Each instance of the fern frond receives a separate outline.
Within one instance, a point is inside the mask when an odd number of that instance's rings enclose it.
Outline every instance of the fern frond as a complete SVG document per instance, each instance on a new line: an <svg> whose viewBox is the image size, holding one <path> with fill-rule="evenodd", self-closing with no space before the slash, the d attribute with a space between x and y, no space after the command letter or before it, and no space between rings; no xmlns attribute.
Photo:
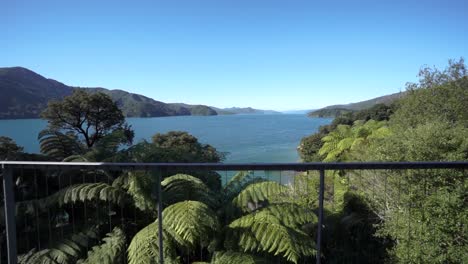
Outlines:
<svg viewBox="0 0 468 264"><path fill-rule="evenodd" d="M238 189L239 187L243 185L243 183L247 182L254 178L254 177L251 171L241 171L237 173L225 184L224 189L224 191L229 191L234 189Z"/></svg>
<svg viewBox="0 0 468 264"><path fill-rule="evenodd" d="M316 253L314 240L301 230L296 229L284 226L278 223L271 223L273 218L271 216L266 218L258 218L252 221L252 225L247 226L245 222L241 221L235 221L228 226L234 229L238 232L240 238L237 244L245 251L257 252L261 251L266 253L270 253L274 255L281 255L290 261L297 263L301 257L312 256Z"/></svg>
<svg viewBox="0 0 468 264"><path fill-rule="evenodd" d="M285 186L273 181L265 181L263 182L255 183L248 186L242 191L240 192L238 196L233 199L232 204L240 208L245 212L252 210L249 207L249 203L257 204L261 202L268 201L279 195L287 192L288 188Z"/></svg>
<svg viewBox="0 0 468 264"><path fill-rule="evenodd" d="M107 235L103 240L103 244L93 247L88 253L88 258L84 259L78 261L77 264L95 264L93 263L111 264L121 262L124 256L125 252L126 241L124 232L120 228L115 227L112 232L107 234Z"/></svg>
<svg viewBox="0 0 468 264"><path fill-rule="evenodd" d="M297 204L291 203L282 203L278 204L273 204L261 209L260 212L264 213L266 212L271 215L275 216L280 222L282 224L288 227L295 228L299 227L307 223L317 223L317 217L312 210L303 206Z"/></svg>
<svg viewBox="0 0 468 264"><path fill-rule="evenodd" d="M86 248L93 244L98 238L98 227L94 227L80 233L74 234L70 237L56 242L50 247L46 249L36 252L31 251L24 255L18 256L18 263L21 264L37 263L48 264L63 264L74 263L86 252Z"/></svg>
<svg viewBox="0 0 468 264"><path fill-rule="evenodd" d="M97 201L99 200L113 203L114 204L123 204L128 198L127 194L123 191L105 183L85 183L83 184L78 184L70 186L60 190L54 194L48 197L44 198L47 205L51 205L56 204L60 205L71 203L89 201Z"/></svg>
<svg viewBox="0 0 468 264"><path fill-rule="evenodd" d="M182 174L178 174L169 177L163 180L161 184L163 188L165 194L163 200L167 204L172 204L186 200L199 201L208 205L215 207L219 203L216 198L216 194L214 193L199 179L190 175Z"/></svg>
<svg viewBox="0 0 468 264"><path fill-rule="evenodd" d="M214 264L241 264L239 263L246 264L267 264L271 262L269 260L250 254L232 251L218 251L214 253L211 263Z"/></svg>
<svg viewBox="0 0 468 264"><path fill-rule="evenodd" d="M156 196L154 187L155 185L155 177L151 177L151 175L143 171L131 171L126 173L128 178L127 180L128 186L127 192L133 199L135 207L143 211L149 212L154 214L156 211L157 205L154 197Z"/></svg>
<svg viewBox="0 0 468 264"><path fill-rule="evenodd" d="M255 183L262 182L266 181L266 179L254 176L251 171L241 171L236 174L226 185L223 190L224 194L224 198L222 198L226 201L230 201L235 197L244 189L248 186Z"/></svg>
<svg viewBox="0 0 468 264"><path fill-rule="evenodd" d="M193 248L198 242L208 244L219 226L216 215L206 204L196 201L184 201L172 205L164 209L163 214L163 221L165 230L172 236L177 243L184 247Z"/></svg>
<svg viewBox="0 0 468 264"><path fill-rule="evenodd" d="M353 144L355 140L354 138L343 138L337 145L337 149L341 152L346 151L344 150L350 149Z"/></svg>
<svg viewBox="0 0 468 264"><path fill-rule="evenodd" d="M56 130L50 129L45 129L39 133L38 137L40 144L40 151L44 154L57 160L62 160L66 157L79 153L81 153L81 147L78 140L76 136L62 133Z"/></svg>
<svg viewBox="0 0 468 264"><path fill-rule="evenodd" d="M129 264L159 264L159 247L158 224L157 220L150 224L139 231L133 238L128 248L128 260ZM165 231L163 231L163 243L164 263L174 264L179 263L178 258L176 255L176 248L173 242L169 237Z"/></svg>
<svg viewBox="0 0 468 264"><path fill-rule="evenodd" d="M68 156L63 159L64 162L90 162L90 161L85 155L81 154L75 154L77 155L72 155Z"/></svg>

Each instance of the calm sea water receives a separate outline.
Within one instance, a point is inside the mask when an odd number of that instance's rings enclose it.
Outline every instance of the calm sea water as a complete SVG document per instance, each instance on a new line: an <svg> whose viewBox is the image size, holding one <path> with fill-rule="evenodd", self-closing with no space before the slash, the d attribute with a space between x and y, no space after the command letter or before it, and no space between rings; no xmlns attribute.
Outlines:
<svg viewBox="0 0 468 264"><path fill-rule="evenodd" d="M227 153L225 162L294 162L299 160L296 150L301 138L311 134L318 130L319 126L330 123L332 119L322 118L309 118L305 115L285 114L275 115L240 115L218 116L191 116L148 118L130 118L126 120L135 129L135 141L149 139L156 133L163 133L173 130L186 131L198 138L200 142L210 144L219 150ZM38 132L46 127L46 122L39 119L27 119L25 120L0 120L0 136L7 136L12 138L28 152L39 152L39 146L37 138Z"/></svg>

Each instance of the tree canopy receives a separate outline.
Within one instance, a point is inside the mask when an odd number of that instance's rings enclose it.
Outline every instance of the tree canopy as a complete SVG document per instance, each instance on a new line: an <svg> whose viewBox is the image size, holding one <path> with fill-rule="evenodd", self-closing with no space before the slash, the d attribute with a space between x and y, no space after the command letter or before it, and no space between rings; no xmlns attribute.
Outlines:
<svg viewBox="0 0 468 264"><path fill-rule="evenodd" d="M8 137L2 136L0 136L0 160L9 160L13 158L19 153L23 152L23 147L18 146L14 140Z"/></svg>
<svg viewBox="0 0 468 264"><path fill-rule="evenodd" d="M66 97L61 101L53 101L49 102L48 107L42 112L41 117L48 121L50 129L60 131L71 132L83 140L84 144L87 148L91 148L100 140L107 135L117 130L124 130L128 142L132 141L134 135L130 128L125 123L125 119L121 111L108 95L101 93L95 93L91 94L80 90L75 90L71 96Z"/></svg>

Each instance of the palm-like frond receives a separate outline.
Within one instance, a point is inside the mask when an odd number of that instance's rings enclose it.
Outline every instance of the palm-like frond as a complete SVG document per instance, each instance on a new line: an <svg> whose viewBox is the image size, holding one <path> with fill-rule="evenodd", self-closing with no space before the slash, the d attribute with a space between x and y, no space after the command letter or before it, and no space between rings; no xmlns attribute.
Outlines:
<svg viewBox="0 0 468 264"><path fill-rule="evenodd" d="M133 238L128 248L128 258L129 264L155 264L159 263L159 250L158 223L157 221L150 224L139 231ZM163 231L163 252L165 257L164 262L170 264L174 263L179 263L178 259L176 256L176 248L173 242L167 234L167 232Z"/></svg>
<svg viewBox="0 0 468 264"><path fill-rule="evenodd" d="M303 206L297 204L291 203L280 203L278 204L273 204L259 210L258 214L259 213L271 215L278 219L281 224L285 226L293 228L297 228L307 223L317 223L317 217L312 210Z"/></svg>
<svg viewBox="0 0 468 264"><path fill-rule="evenodd" d="M127 172L127 179L128 187L127 192L133 199L135 207L139 208L140 210L152 213L156 213L156 208L157 206L155 200L156 195L154 185L155 187L155 177L151 177L147 172L141 171L134 171L132 172Z"/></svg>
<svg viewBox="0 0 468 264"><path fill-rule="evenodd" d="M112 232L107 234L107 235L103 240L103 244L98 246L94 246L91 251L88 252L88 258L84 259L78 261L77 264L93 264L97 263L104 264L110 264L122 262L122 259L125 257L126 241L124 232L119 228L116 227Z"/></svg>
<svg viewBox="0 0 468 264"><path fill-rule="evenodd" d="M40 151L44 154L53 158L57 160L62 160L68 156L76 154L81 153L82 147L79 143L78 139L74 135L61 133L61 132L56 130L50 129L45 129L39 133L38 137L40 144Z"/></svg>
<svg viewBox="0 0 468 264"><path fill-rule="evenodd" d="M316 223L317 219L315 215L311 210L293 203L281 203L267 206L247 215L240 217L229 224L229 228L240 238L237 242L238 246L245 251L271 253L275 255L281 255L291 261L296 263L301 257L310 256L315 254L315 245L313 240L299 228L306 223Z"/></svg>
<svg viewBox="0 0 468 264"><path fill-rule="evenodd" d="M163 218L164 228L178 244L184 247L193 248L197 243L208 244L219 226L216 215L206 204L196 201L182 201L184 202L179 202L168 207L163 211Z"/></svg>
<svg viewBox="0 0 468 264"><path fill-rule="evenodd" d="M37 263L48 264L63 264L74 263L86 252L86 248L92 245L98 238L98 230L96 226L86 231L76 234L74 234L69 238L61 240L55 243L50 247L46 249L41 250L37 252L31 251L24 255L18 256L18 263L21 264Z"/></svg>
<svg viewBox="0 0 468 264"><path fill-rule="evenodd" d="M218 203L216 198L216 194L211 191L201 180L195 177L189 175L183 174L178 174L169 177L163 180L161 184L163 188L164 194L163 201L167 204L172 204L186 200L199 201L208 205L215 207Z"/></svg>
<svg viewBox="0 0 468 264"><path fill-rule="evenodd" d="M45 203L49 205L56 204L61 205L71 203L89 201L101 201L110 202L116 204L122 204L128 199L128 195L120 189L114 187L105 183L86 183L82 184L78 184L70 186L60 190L56 193L50 196L45 198Z"/></svg>
<svg viewBox="0 0 468 264"><path fill-rule="evenodd" d="M243 183L250 181L253 177L253 173L252 175L251 171L240 171L231 178L226 184L224 188L224 191L229 191L236 190L242 187Z"/></svg>
<svg viewBox="0 0 468 264"><path fill-rule="evenodd" d="M218 251L214 253L211 263L214 264L241 264L239 263L246 264L267 264L271 262L261 257L250 254L232 251Z"/></svg>
<svg viewBox="0 0 468 264"><path fill-rule="evenodd" d="M281 195L279 194L287 193L288 189L287 187L276 182L272 181L265 181L263 182L255 183L248 186L242 191L240 192L238 196L233 199L232 204L240 208L245 212L253 210L249 207L250 203L257 204L261 202L270 201L276 196Z"/></svg>
<svg viewBox="0 0 468 264"><path fill-rule="evenodd" d="M85 154L76 154L74 155L67 156L62 160L65 162L90 162L94 160L90 160Z"/></svg>
<svg viewBox="0 0 468 264"><path fill-rule="evenodd" d="M240 238L238 242L238 246L245 251L270 253L274 255L281 255L290 261L297 263L301 257L312 256L316 253L315 244L312 238L300 230L284 226L279 223L272 223L278 219L271 216L266 217L249 219L253 221L236 220L228 226L236 230ZM246 225L248 221L251 225Z"/></svg>
<svg viewBox="0 0 468 264"><path fill-rule="evenodd" d="M224 194L224 198L222 198L226 201L230 201L235 197L244 189L248 186L255 183L267 181L265 179L257 177L255 177L251 171L240 171L229 180L223 189Z"/></svg>

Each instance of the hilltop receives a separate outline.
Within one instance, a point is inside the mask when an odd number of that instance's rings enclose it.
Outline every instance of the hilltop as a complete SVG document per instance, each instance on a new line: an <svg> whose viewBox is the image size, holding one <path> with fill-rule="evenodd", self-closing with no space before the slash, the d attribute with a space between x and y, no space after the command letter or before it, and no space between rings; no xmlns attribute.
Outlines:
<svg viewBox="0 0 468 264"><path fill-rule="evenodd" d="M406 92L399 92L401 93L396 93L388 95L382 96L367 100L359 102L346 104L334 105L329 106L316 110L309 112L307 116L314 117L336 117L346 113L358 111L362 110L367 109L375 105L380 104L389 105L406 94Z"/></svg>
<svg viewBox="0 0 468 264"><path fill-rule="evenodd" d="M41 112L47 107L47 103L51 100L59 100L66 96L71 95L75 89L81 89L91 93L100 92L107 94L115 101L126 117L152 117L175 116L185 116L192 115L205 116L227 114L247 114L272 113L275 111L262 110L250 108L230 108L224 109L202 105L193 105L181 103L165 103L142 95L120 90L113 90L100 87L78 87L70 86L55 80L47 78L26 68L20 67L5 67L0 69L0 114L0 119L38 118Z"/></svg>

